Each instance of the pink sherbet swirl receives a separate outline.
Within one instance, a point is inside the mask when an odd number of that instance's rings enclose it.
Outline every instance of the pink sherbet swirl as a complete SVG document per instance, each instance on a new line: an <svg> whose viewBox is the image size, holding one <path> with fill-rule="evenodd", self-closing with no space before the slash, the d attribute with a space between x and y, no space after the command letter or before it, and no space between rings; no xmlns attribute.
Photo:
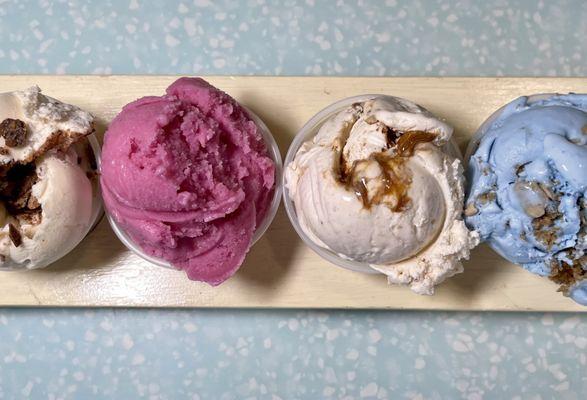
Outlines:
<svg viewBox="0 0 587 400"><path fill-rule="evenodd" d="M121 112L112 122L105 135L102 156L101 183L105 205L108 211L134 242L148 254L168 261L177 268L185 270L190 279L218 285L234 274L242 264L257 226L263 219L270 206L275 182L275 167L257 126L242 107L233 98L199 78L181 78L172 84L163 97L146 97L126 105Z"/></svg>

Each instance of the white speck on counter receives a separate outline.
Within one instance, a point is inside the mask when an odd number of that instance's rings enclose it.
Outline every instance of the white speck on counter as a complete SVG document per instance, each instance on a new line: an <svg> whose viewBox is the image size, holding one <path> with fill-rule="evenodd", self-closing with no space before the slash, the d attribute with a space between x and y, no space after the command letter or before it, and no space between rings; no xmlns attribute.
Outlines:
<svg viewBox="0 0 587 400"><path fill-rule="evenodd" d="M377 396L378 386L375 382L371 382L361 389L360 394L361 398L366 398L373 397Z"/></svg>

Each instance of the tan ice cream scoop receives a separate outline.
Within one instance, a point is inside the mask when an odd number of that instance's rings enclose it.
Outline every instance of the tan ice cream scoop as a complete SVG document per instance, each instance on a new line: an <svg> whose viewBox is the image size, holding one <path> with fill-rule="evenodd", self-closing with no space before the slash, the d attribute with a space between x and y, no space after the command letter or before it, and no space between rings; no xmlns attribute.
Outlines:
<svg viewBox="0 0 587 400"><path fill-rule="evenodd" d="M477 235L466 228L461 218L463 203L463 179L460 161L445 153L442 147L450 140L452 128L437 119L427 111L413 103L403 99L386 96L354 104L339 112L324 122L313 139L303 144L286 170L286 183L302 230L315 244L337 253L340 257L368 264L374 269L387 275L390 282L409 285L416 293L431 294L435 285L462 269L459 259L468 257L469 250L478 243Z"/></svg>

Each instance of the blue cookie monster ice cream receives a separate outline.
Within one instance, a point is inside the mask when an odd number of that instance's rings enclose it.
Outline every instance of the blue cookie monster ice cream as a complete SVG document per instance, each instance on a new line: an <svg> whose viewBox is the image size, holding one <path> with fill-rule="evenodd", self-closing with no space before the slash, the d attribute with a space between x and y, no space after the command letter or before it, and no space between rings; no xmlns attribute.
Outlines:
<svg viewBox="0 0 587 400"><path fill-rule="evenodd" d="M466 223L504 257L532 272L549 278L560 285L560 291L587 306L587 95L581 94L564 95L542 95L518 98L499 111L483 125L478 133L480 140L469 161L468 174L469 185L465 211Z"/></svg>

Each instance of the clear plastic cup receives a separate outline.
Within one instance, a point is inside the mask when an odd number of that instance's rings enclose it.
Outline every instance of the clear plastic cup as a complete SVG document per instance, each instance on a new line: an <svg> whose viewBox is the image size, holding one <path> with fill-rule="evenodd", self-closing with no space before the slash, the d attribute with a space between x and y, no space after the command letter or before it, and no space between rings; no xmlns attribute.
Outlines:
<svg viewBox="0 0 587 400"><path fill-rule="evenodd" d="M251 246L255 244L264 234L273 220L278 210L281 198L282 186L282 182L281 178L282 172L282 160L280 152L276 142L268 127L256 114L246 107L242 106L248 111L250 117L256 124L265 142L270 157L273 161L275 165L275 185L273 195L270 206L261 224L257 227L253 236ZM147 254L136 244L110 214L106 211L107 218L114 232L119 239L127 248L140 257L149 262L158 266L167 268L176 269L170 262Z"/></svg>
<svg viewBox="0 0 587 400"><path fill-rule="evenodd" d="M103 208L100 183L97 175L94 183L93 181L93 200L95 201L95 205L92 214L92 223L90 228L84 237L93 231L100 222L104 213ZM92 134L86 137L92 150L95 159L96 171L100 171L101 161L101 147L99 142L95 134Z"/></svg>
<svg viewBox="0 0 587 400"><path fill-rule="evenodd" d="M309 120L305 124L296 135L289 148L285 159L284 166L287 167L294 159L300 147L307 141L313 138L324 123L332 116L355 103L361 103L376 98L393 98L391 96L376 94L366 94L351 97L340 100L323 109L316 114ZM295 230L306 245L324 259L335 265L352 271L370 274L378 274L379 272L370 267L369 263L356 261L346 258L331 250L323 247L313 242L306 234L303 230L299 222L295 206L289 195L288 189L285 184L285 173L283 176L283 199L286 212ZM462 159L462 155L456 143L452 139L444 146L444 151L448 154L456 158Z"/></svg>

